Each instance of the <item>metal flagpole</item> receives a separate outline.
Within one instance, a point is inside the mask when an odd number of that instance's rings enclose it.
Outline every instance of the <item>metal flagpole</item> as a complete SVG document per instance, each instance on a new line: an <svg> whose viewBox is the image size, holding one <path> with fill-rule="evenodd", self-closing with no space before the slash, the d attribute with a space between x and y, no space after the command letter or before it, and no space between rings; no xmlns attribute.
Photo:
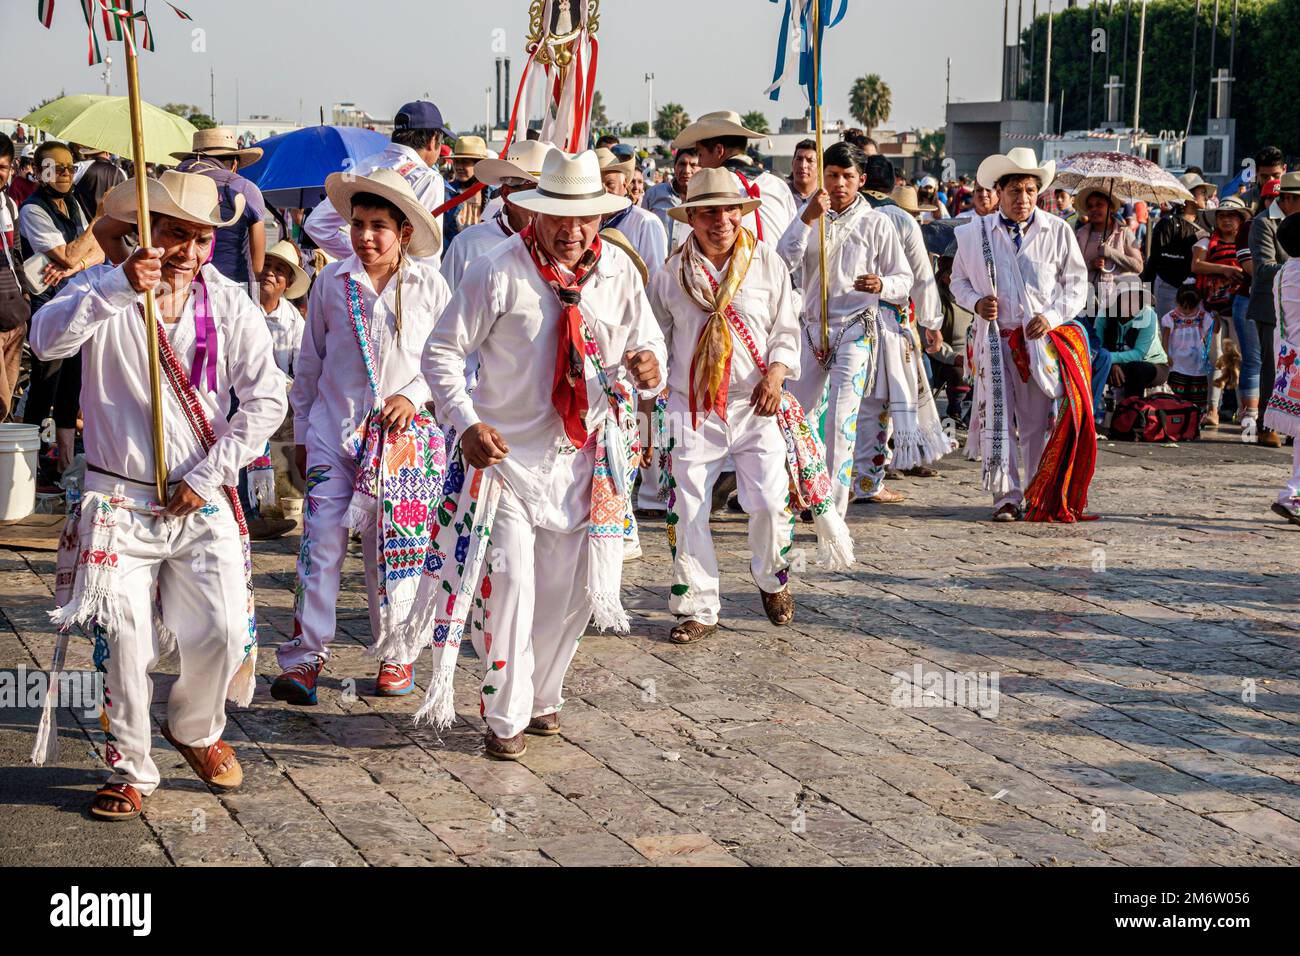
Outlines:
<svg viewBox="0 0 1300 956"><path fill-rule="evenodd" d="M1134 114L1133 123L1133 145L1136 147L1139 130L1144 52L1145 28L1147 5L1147 0L1141 0L1140 22L1136 69Z"/></svg>
<svg viewBox="0 0 1300 956"><path fill-rule="evenodd" d="M820 63L820 17L819 0L812 0L810 24L813 56L812 71L815 94L813 98L813 110L817 155L818 189L824 189L824 175L822 129L822 97ZM828 355L830 350L829 323L828 311L829 287L826 264L826 232L825 215L818 219L820 268L821 350L823 355Z"/></svg>
<svg viewBox="0 0 1300 956"><path fill-rule="evenodd" d="M1053 35L1053 22L1052 1L1048 0L1047 11L1046 45L1044 79L1043 124L1043 133L1050 133L1049 121L1051 80L1052 41Z"/></svg>
<svg viewBox="0 0 1300 956"><path fill-rule="evenodd" d="M132 144L132 154L137 197L137 220L140 248L149 248L151 244L151 233L147 191L148 183L135 38L135 19L126 19L127 40L125 44L126 68ZM152 429L155 487L158 502L165 505L168 473L165 458L164 434L158 325L154 290L145 292L144 303L145 332L148 350L150 396L153 416Z"/></svg>

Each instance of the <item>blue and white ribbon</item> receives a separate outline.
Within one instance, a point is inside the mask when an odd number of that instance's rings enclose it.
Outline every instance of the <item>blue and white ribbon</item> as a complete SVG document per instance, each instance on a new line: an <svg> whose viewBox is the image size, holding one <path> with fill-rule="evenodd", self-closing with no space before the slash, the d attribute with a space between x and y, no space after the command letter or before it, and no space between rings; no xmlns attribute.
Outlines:
<svg viewBox="0 0 1300 956"><path fill-rule="evenodd" d="M790 43L793 24L794 41L799 47L799 67L798 80L811 104L822 105L822 80L820 64L814 59L811 24L812 0L785 0L785 7L779 36L773 83L764 91L773 102L779 99L780 91L787 78L786 54ZM846 13L848 0L839 0L837 7L835 0L823 0L819 3L817 31L817 47L820 51L824 30L837 25ZM774 3L781 0L769 0Z"/></svg>

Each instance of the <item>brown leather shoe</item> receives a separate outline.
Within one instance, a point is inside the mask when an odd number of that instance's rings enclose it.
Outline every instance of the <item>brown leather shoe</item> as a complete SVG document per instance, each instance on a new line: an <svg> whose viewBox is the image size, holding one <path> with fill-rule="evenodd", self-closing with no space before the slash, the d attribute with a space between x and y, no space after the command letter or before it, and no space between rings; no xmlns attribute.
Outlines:
<svg viewBox="0 0 1300 956"><path fill-rule="evenodd" d="M1278 432L1270 430L1263 430L1258 433L1257 442L1258 445L1271 448L1281 448L1283 443L1281 435Z"/></svg>
<svg viewBox="0 0 1300 956"><path fill-rule="evenodd" d="M540 736L550 736L560 734L558 713L534 716L525 730L525 733Z"/></svg>
<svg viewBox="0 0 1300 956"><path fill-rule="evenodd" d="M485 735L485 753L491 758L499 760L518 760L527 752L527 742L523 731L509 738L500 738L489 730Z"/></svg>
<svg viewBox="0 0 1300 956"><path fill-rule="evenodd" d="M778 626L790 623L794 617L795 604L793 596L788 587L778 592L771 593L760 590L764 609L771 623Z"/></svg>
<svg viewBox="0 0 1300 956"><path fill-rule="evenodd" d="M672 628L669 637L672 642L678 644L685 644L694 643L712 635L717 631L717 625L708 625L692 620L688 620L679 623Z"/></svg>

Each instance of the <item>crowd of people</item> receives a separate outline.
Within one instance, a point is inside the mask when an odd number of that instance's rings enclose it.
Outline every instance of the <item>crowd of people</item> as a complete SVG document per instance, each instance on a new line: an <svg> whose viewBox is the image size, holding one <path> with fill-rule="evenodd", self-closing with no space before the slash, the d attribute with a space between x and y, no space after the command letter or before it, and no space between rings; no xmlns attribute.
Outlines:
<svg viewBox="0 0 1300 956"><path fill-rule="evenodd" d="M1265 150L1253 194L1220 200L1194 170L1182 180L1193 198L1178 208L1127 210L1099 191L1054 192L1055 166L1024 147L986 158L972 178L907 182L858 130L823 151L800 142L788 178L764 168L750 148L762 135L729 110L706 114L679 132L661 177L614 136L572 155L529 135L495 156L480 137L453 135L435 104L417 100L398 110L388 148L325 181L325 200L312 210L272 210L240 171L261 153L222 129L200 131L178 166L148 177L151 245L140 246L136 186L109 158L46 142L35 150L35 189L20 204L11 201L15 145L0 137L6 259L5 401L12 397L25 338L32 352L23 419L56 426L51 481L85 461L61 545L55 621L90 635L112 704L105 710L111 778L90 806L100 819L133 818L160 780L150 753L150 666L180 655L162 732L206 783L229 790L243 781L235 751L222 739L226 699L247 705L256 681L257 640L249 539L283 534L294 522L258 515L276 496L271 443L279 433L294 448L287 476L305 492L292 636L279 645L271 697L295 706L313 706L335 633L342 568L351 535L360 538L380 696L411 694L421 653L434 649L419 718L449 726L459 645L469 639L483 669L478 699L487 757L518 760L530 737L558 734L565 674L586 629L629 629L620 594L622 564L640 555L644 533L662 522L673 562L667 641L689 646L717 635L722 592L709 517L722 508L746 514L753 584L774 627L795 619L793 539L802 521L815 536L818 565L834 571L854 565L849 508L887 506L907 497L888 483L932 476L963 430L997 522L1085 520L1097 428L1113 403L1165 390L1214 414L1231 403L1265 444L1300 433L1300 268L1286 260L1300 245L1300 177ZM155 491L148 335L161 348L166 494ZM1300 455L1274 510L1300 525ZM1236 381L1212 376L1235 347L1241 357ZM146 294L155 300L157 327L144 324Z"/></svg>

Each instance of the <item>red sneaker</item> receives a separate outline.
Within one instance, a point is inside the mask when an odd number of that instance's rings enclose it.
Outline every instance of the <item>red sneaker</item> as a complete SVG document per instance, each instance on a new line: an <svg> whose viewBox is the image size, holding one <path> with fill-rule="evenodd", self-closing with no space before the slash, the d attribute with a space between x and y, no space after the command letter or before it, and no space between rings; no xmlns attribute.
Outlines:
<svg viewBox="0 0 1300 956"><path fill-rule="evenodd" d="M414 664L404 665L391 661L383 661L381 665L375 684L375 692L377 696L403 696L411 693L414 688Z"/></svg>
<svg viewBox="0 0 1300 956"><path fill-rule="evenodd" d="M317 703L316 683L323 668L323 663L318 660L310 660L290 667L280 674L272 684L271 695L274 699L297 705L311 706Z"/></svg>

